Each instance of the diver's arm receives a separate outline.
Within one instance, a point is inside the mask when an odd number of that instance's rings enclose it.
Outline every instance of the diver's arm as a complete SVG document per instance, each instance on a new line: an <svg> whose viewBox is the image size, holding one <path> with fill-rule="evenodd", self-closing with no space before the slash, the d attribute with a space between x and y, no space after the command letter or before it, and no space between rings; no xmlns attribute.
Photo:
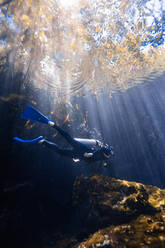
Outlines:
<svg viewBox="0 0 165 248"><path fill-rule="evenodd" d="M102 147L103 145L103 143L101 141L97 140L96 139L96 144L98 147Z"/></svg>
<svg viewBox="0 0 165 248"><path fill-rule="evenodd" d="M56 125L54 122L50 121L49 120L48 124L59 132L67 141L70 145L77 149L87 149L88 147L84 144L71 137L71 135L66 131L62 128Z"/></svg>
<svg viewBox="0 0 165 248"><path fill-rule="evenodd" d="M54 122L50 121L49 120L48 124L59 132L69 143L73 143L72 142L74 139L70 136L68 132L63 129L55 124Z"/></svg>

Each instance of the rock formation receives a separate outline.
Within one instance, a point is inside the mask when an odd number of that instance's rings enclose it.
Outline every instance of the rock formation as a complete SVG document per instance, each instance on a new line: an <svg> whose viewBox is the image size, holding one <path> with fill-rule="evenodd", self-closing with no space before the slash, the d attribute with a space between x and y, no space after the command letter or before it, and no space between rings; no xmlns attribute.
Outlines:
<svg viewBox="0 0 165 248"><path fill-rule="evenodd" d="M76 180L73 186L72 202L62 209L55 207L53 212L49 213L47 208L34 192L32 185L20 185L10 188L4 190L1 198L4 202L1 207L0 226L1 237L6 242L6 238L9 237L8 247L11 247L12 239L17 238L13 246L19 248L19 246L29 248L33 247L54 248L96 248L100 247L109 248L165 248L165 190L152 186L147 186L140 183L121 180L100 175L95 175L88 177L81 175ZM38 238L34 240L35 234L33 237L34 230L33 225L38 231ZM51 218L53 223L49 228L45 220L47 219L49 223ZM19 232L22 233L22 228L25 229L23 233L24 237L20 240ZM9 200L5 203L5 194ZM16 228L15 232L11 230L11 222L14 230ZM29 243L29 234L33 235ZM21 226L18 224L21 220ZM36 220L36 214L38 215Z"/></svg>
<svg viewBox="0 0 165 248"><path fill-rule="evenodd" d="M146 186L139 183L121 180L117 180L113 178L109 178L100 175L96 175L89 178L81 177L76 180L74 187L74 197L75 205L79 210L80 216L83 220L83 227L88 234L90 234L84 242L82 242L75 246L77 248L92 248L103 247L110 248L123 247L121 248L130 247L130 248L137 247L165 247L165 191L153 186Z"/></svg>

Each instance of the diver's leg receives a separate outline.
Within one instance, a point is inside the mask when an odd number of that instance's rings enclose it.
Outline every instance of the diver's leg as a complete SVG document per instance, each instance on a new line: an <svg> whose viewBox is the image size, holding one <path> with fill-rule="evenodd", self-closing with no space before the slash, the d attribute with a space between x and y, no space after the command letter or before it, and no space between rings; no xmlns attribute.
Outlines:
<svg viewBox="0 0 165 248"><path fill-rule="evenodd" d="M48 124L57 130L68 142L68 143L74 147L74 148L79 149L83 149L85 151L89 150L88 149L88 147L80 142L75 140L75 139L70 136L70 134L63 129L58 126L54 123L53 122L50 124Z"/></svg>
<svg viewBox="0 0 165 248"><path fill-rule="evenodd" d="M40 143L56 152L57 153L61 155L71 157L71 158L74 157L74 153L73 149L65 149L60 147L54 143L44 139L45 140L43 140L40 142L38 143Z"/></svg>

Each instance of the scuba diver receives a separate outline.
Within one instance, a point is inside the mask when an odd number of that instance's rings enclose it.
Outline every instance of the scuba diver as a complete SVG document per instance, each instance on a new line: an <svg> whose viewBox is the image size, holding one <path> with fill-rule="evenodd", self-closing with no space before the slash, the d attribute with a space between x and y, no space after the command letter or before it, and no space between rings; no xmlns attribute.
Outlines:
<svg viewBox="0 0 165 248"><path fill-rule="evenodd" d="M109 159L111 155L114 155L113 147L107 144L103 145L100 141L93 139L85 139L73 138L64 130L58 126L52 121L36 109L34 107L30 106L27 105L25 110L21 116L22 117L26 119L30 120L34 122L39 122L47 124L57 130L66 140L72 147L73 148L63 148L54 143L51 142L47 140L42 136L38 137L38 138L30 140L24 140L17 137L14 137L13 139L20 142L25 143L37 143L42 144L47 147L53 150L57 153L64 156L72 158L75 162L79 162L77 161L83 160L87 162L103 161L105 162Z"/></svg>

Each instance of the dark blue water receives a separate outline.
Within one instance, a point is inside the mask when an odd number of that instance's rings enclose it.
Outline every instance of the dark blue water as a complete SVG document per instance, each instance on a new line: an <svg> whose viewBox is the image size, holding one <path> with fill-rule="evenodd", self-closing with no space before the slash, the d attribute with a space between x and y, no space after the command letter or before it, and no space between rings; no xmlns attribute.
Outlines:
<svg viewBox="0 0 165 248"><path fill-rule="evenodd" d="M100 138L104 141L113 145L115 150L115 156L110 161L110 166L105 168L99 163L91 165L85 164L85 162L75 163L70 159L60 157L54 153L40 146L34 144L30 146L12 142L12 136L29 137L33 138L42 135L53 141L52 137L53 131L45 125L39 124L31 130L25 130L24 126L25 121L20 118L20 114L23 110L30 97L30 90L22 91L13 85L14 89L18 93L27 94L25 100L15 99L8 102L1 100L1 144L3 163L6 165L1 167L2 171L7 169L7 174L12 174L12 180L14 180L13 173L22 181L24 177L30 180L40 180L38 181L49 180L52 176L54 181L62 187L68 182L73 180L73 178L81 173L88 174L99 172L111 176L128 180L133 180L144 183L165 187L164 180L165 176L164 167L164 162L165 158L164 151L165 147L164 138L164 124L165 120L164 103L165 99L164 92L164 76L158 78L152 83L147 83L135 87L121 93L114 94L110 99L106 93L102 94L97 98L93 95L85 98L77 97L72 98L73 109L72 114L73 119L70 120L70 127L63 125L74 137L83 137ZM49 104L50 98L46 105L38 106L44 113L49 114ZM86 116L86 112L88 112L87 119L87 123L84 127L81 124L82 116ZM66 146L59 134L54 140ZM79 105L79 110L73 107L77 104ZM21 179L21 173L23 173L23 178ZM15 85L17 86L16 80Z"/></svg>
<svg viewBox="0 0 165 248"><path fill-rule="evenodd" d="M53 139L54 130L46 126L39 123L31 129L26 129L25 126L26 121L20 117L27 103L30 104L33 99L37 102L37 107L48 116L52 108L52 100L50 96L47 92L42 91L37 95L33 88L23 80L20 74L13 78L8 73L8 76L1 77L0 92L1 94L0 101L0 152L1 156L0 177L1 184L0 191L3 200L0 207L10 209L10 215L8 229L2 237L7 241L7 236L10 236L16 246L20 243L23 247L26 242L37 242L37 246L42 234L46 230L50 233L51 228L65 228L60 226L71 215L69 208L72 197L72 189L75 178L80 174L89 175L97 173L112 177L154 185L165 188L165 172L164 168L165 160L165 136L164 128L165 118L164 104L165 102L165 75L157 79L152 83L145 83L121 93L117 93L111 98L105 93L97 97L92 95L86 97L72 97L71 102L73 107L69 123L63 124L63 127L75 137L85 137L98 138L113 145L115 150L115 156L111 159L108 167L103 167L102 163L86 164L85 162L75 163L70 159L64 158L38 144L28 145L13 142L12 137L16 136L24 138L32 138L42 135L59 144L67 146L64 140L58 135ZM84 116L86 119L86 124L82 125ZM68 110L64 108L64 118ZM40 95L44 96L44 101L38 96ZM75 107L77 103L79 107L79 110Z"/></svg>

